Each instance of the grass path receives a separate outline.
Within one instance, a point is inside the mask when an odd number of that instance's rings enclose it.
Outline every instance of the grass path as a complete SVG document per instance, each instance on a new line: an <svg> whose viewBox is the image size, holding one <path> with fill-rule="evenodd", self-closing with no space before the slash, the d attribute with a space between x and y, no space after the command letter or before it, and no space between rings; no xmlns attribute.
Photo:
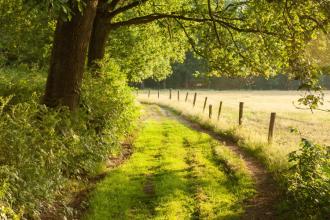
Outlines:
<svg viewBox="0 0 330 220"><path fill-rule="evenodd" d="M253 179L247 170L245 163L231 151L209 135L190 128L175 119L169 119L157 106L147 106L143 128L134 146L133 153L130 159L120 166L110 171L106 178L96 186L96 190L91 194L90 208L85 218L93 220L110 219L239 219L244 215L244 205L246 200L252 198L255 192Z"/></svg>
<svg viewBox="0 0 330 220"><path fill-rule="evenodd" d="M225 144L226 148L231 150L233 152L243 160L247 168L251 174L255 182L255 187L257 192L255 196L246 202L246 211L242 217L241 215L241 219L246 220L265 220L263 219L271 220L280 218L275 211L275 206L279 204L279 189L276 184L274 179L264 166L257 158L253 156L247 151L239 146L237 142L235 142L229 137L220 132L209 124L199 120L198 117L194 117L183 113L182 114L174 108L165 105L161 107L168 117L174 117L182 123L194 130L205 133L209 135L215 139L221 141ZM144 103L152 106L156 104L149 103Z"/></svg>

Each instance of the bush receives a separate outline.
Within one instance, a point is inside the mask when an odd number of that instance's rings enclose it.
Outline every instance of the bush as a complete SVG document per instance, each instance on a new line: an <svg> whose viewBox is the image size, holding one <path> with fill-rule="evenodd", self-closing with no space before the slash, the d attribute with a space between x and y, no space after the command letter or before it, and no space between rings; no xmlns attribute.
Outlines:
<svg viewBox="0 0 330 220"><path fill-rule="evenodd" d="M34 93L41 95L43 91L46 80L46 75L44 70L33 69L33 70L29 69L24 65L20 65L14 68L6 68L0 69L0 96L5 97L11 96L10 102L9 102L7 107L13 104L23 103L31 101L31 95Z"/></svg>
<svg viewBox="0 0 330 220"><path fill-rule="evenodd" d="M303 138L301 144L301 150L293 152L289 154L289 161L293 163L287 175L288 190L287 192L290 206L299 217L309 219L324 219L330 216L330 178L329 180L330 172L330 154L329 147L324 146L311 143L311 142Z"/></svg>
<svg viewBox="0 0 330 220"><path fill-rule="evenodd" d="M0 208L0 215L15 213L22 213L29 218L38 218L40 211L51 203L54 199L59 200L60 191L70 179L87 177L94 172L99 163L107 157L112 149L119 146L123 138L130 130L137 115L134 104L134 100L129 89L126 85L125 77L115 68L110 68L108 72L97 78L87 76L84 82L80 110L73 114L66 108L51 109L39 103L44 80L38 72L26 73L11 71L3 71L4 75L0 79L0 84L5 85L0 87ZM12 209L16 212L8 212Z"/></svg>

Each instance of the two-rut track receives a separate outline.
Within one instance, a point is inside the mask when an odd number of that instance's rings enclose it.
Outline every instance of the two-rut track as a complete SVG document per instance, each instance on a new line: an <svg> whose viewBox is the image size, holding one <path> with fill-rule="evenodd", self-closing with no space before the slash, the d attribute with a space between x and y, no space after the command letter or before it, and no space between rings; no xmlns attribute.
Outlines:
<svg viewBox="0 0 330 220"><path fill-rule="evenodd" d="M206 129L204 129L199 125L190 121L182 116L179 116L164 108L161 109L162 114L170 118L177 120L193 129L206 133L218 140L223 142L228 148L243 159L247 167L255 182L256 191L256 195L251 199L246 202L246 211L241 219L248 220L271 220L276 219L276 215L274 211L274 206L278 201L279 191L276 185L275 181L262 164L255 158L247 153L230 140L227 140L216 133ZM157 117L158 113L154 111L150 107L146 106L150 114Z"/></svg>
<svg viewBox="0 0 330 220"><path fill-rule="evenodd" d="M245 153L234 144L220 138L214 133L207 131L183 118L155 105L145 105L143 118L144 126L134 146L132 155L125 163L110 171L106 178L99 184L92 196L90 202L91 206L85 219L211 219L275 219L273 208L276 198L276 188L272 179L259 162ZM236 162L245 166L233 168L230 166Z"/></svg>

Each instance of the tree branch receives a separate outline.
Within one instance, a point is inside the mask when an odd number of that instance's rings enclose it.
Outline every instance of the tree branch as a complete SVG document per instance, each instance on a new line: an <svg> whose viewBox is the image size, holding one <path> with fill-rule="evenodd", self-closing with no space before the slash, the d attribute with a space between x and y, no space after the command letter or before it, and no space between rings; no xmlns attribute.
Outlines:
<svg viewBox="0 0 330 220"><path fill-rule="evenodd" d="M153 13L155 14L151 14L144 16L133 18L125 21L110 23L109 26L113 29L115 29L124 26L138 25L142 24L146 24L152 22L156 20L167 18L179 19L182 20L198 22L207 22L211 20L209 19L198 18L186 17L181 15L169 14L165 14Z"/></svg>
<svg viewBox="0 0 330 220"><path fill-rule="evenodd" d="M194 52L198 55L203 58L206 58L201 52L197 50L196 45L196 44L192 38L191 38L186 30L186 29L182 23L177 19L175 19L176 21L182 29L184 33L188 40L188 41L192 48Z"/></svg>
<svg viewBox="0 0 330 220"><path fill-rule="evenodd" d="M326 112L330 112L330 109L322 109L320 108L312 109L308 107L304 108L302 107L298 107L300 106L296 105L294 101L292 103L296 109L304 110L308 110L312 112L313 113L314 113L313 110L316 110Z"/></svg>
<svg viewBox="0 0 330 220"><path fill-rule="evenodd" d="M210 18L212 21L213 27L216 37L216 38L220 47L221 43L221 42L219 34L217 28L215 20L212 14L211 4L210 0L208 0L208 10Z"/></svg>
<svg viewBox="0 0 330 220"><path fill-rule="evenodd" d="M169 14L165 14L156 13L138 17L123 21L111 23L108 24L110 28L115 29L123 26L127 26L145 24L152 22L156 20L167 18L177 19L187 21L189 21L201 23L212 22L213 20L209 18L204 18L186 17L183 15L178 15L174 13ZM218 19L214 19L215 22L222 26L226 28L229 28L238 32L253 33L262 33L276 36L277 34L273 32L268 31L249 28L241 28L227 22Z"/></svg>
<svg viewBox="0 0 330 220"><path fill-rule="evenodd" d="M228 4L221 12L220 10L220 13L224 13L231 8L235 8L234 9L240 6L245 5L249 3L249 1L244 1L240 2L237 2Z"/></svg>
<svg viewBox="0 0 330 220"><path fill-rule="evenodd" d="M112 18L121 13L131 9L140 5L148 1L149 0L137 0L125 6L119 8L113 11L109 12L106 16L106 17L111 18ZM119 1L117 0L112 0L115 1Z"/></svg>
<svg viewBox="0 0 330 220"><path fill-rule="evenodd" d="M326 25L328 20L327 19L323 21L322 22L317 20L318 19L311 17L313 16L305 15L301 15L300 17L301 19L305 19L313 21L315 23L316 23L317 26L316 27L322 30L324 34L327 34L327 30L325 29L325 25Z"/></svg>
<svg viewBox="0 0 330 220"><path fill-rule="evenodd" d="M108 11L112 11L116 8L117 4L121 1L119 0L112 0L110 4L109 3L107 9Z"/></svg>

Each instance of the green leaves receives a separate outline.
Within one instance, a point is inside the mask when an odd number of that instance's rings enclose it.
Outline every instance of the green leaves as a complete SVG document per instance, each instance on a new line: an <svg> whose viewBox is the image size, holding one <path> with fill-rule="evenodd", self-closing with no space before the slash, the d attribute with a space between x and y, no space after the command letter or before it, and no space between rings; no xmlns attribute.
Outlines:
<svg viewBox="0 0 330 220"><path fill-rule="evenodd" d="M330 177L329 173L330 167L330 151L329 147L315 144L306 139L302 139L300 144L301 148L299 151L295 151L289 154L289 161L292 165L287 174L288 202L298 216L306 218L310 218L323 219L330 215L330 200L329 202L330 194Z"/></svg>
<svg viewBox="0 0 330 220"><path fill-rule="evenodd" d="M0 66L20 64L23 63L32 66L44 66L48 61L47 59L50 53L49 48L51 47L52 39L52 34L55 27L55 23L51 16L49 16L48 10L42 10L24 2L23 0L0 0L0 6L1 10L0 15L0 24L1 28L0 35Z"/></svg>
<svg viewBox="0 0 330 220"><path fill-rule="evenodd" d="M112 32L110 32L110 39L108 49L109 57L119 65L123 72L127 73L128 79L132 82L139 82L147 78L151 77L157 80L165 79L167 75L172 74L171 63L175 61L183 61L184 56L187 49L183 36L177 30L165 30L156 23L154 23L142 26L122 28Z"/></svg>
<svg viewBox="0 0 330 220"><path fill-rule="evenodd" d="M305 106L307 106L312 110L318 109L320 105L323 105L323 93L319 94L321 95L313 94L308 94L304 97L299 99L298 100L299 103Z"/></svg>
<svg viewBox="0 0 330 220"><path fill-rule="evenodd" d="M76 13L76 10L81 13L82 13L85 5L86 5L85 0L24 0L24 4L37 8L42 11L42 10L46 10L52 13L52 15L56 17L56 19L59 15L61 18L65 20L69 20L71 19L73 14Z"/></svg>
<svg viewBox="0 0 330 220"><path fill-rule="evenodd" d="M46 205L51 205L55 198L57 202L64 202L59 191L72 179L83 179L94 173L100 162L106 159L110 152L119 147L121 142L131 129L137 115L132 97L129 89L126 85L124 75L114 68L110 67L112 72L97 79L90 77L85 80L83 88L82 108L73 114L66 108L51 109L39 103L44 81L42 73L26 70L1 70L0 79L0 216L5 212L10 217L10 213L2 210L2 206L11 208L18 213L24 209L24 217L30 219L37 218Z"/></svg>

